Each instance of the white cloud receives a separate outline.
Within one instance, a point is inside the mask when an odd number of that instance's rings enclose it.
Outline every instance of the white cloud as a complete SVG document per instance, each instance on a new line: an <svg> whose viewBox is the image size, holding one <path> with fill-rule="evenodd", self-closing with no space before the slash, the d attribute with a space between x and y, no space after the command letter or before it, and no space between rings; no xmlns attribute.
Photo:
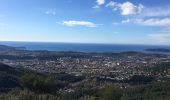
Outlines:
<svg viewBox="0 0 170 100"><path fill-rule="evenodd" d="M151 34L147 35L150 37L148 38L154 41L154 42L161 43L170 43L170 33L166 34L163 34L159 33L161 34Z"/></svg>
<svg viewBox="0 0 170 100"><path fill-rule="evenodd" d="M110 2L107 4L106 3L106 7L109 7L113 9L113 11L117 11L119 9L119 5L118 7L119 3L112 1Z"/></svg>
<svg viewBox="0 0 170 100"><path fill-rule="evenodd" d="M150 18L146 19L138 18L140 19L135 19L131 18L133 19L126 19L121 21L122 25L123 24L129 23L136 24L144 26L161 27L166 27L170 26L170 18ZM169 30L168 31L169 33Z"/></svg>
<svg viewBox="0 0 170 100"><path fill-rule="evenodd" d="M150 33L149 38L155 41L156 42L165 43L170 42L170 33L168 34L151 34Z"/></svg>
<svg viewBox="0 0 170 100"><path fill-rule="evenodd" d="M166 6L164 7L145 7L142 12L139 16L142 17L163 17L170 16L170 12L169 8L170 10L170 6Z"/></svg>
<svg viewBox="0 0 170 100"><path fill-rule="evenodd" d="M129 19L125 19L127 20L122 20L121 24L122 23L123 24L131 22L131 20Z"/></svg>
<svg viewBox="0 0 170 100"><path fill-rule="evenodd" d="M139 6L132 4L134 3L128 2L126 2L120 5L121 12L122 10L121 14L124 15L129 15L138 14L142 12L142 9L145 7L141 4L137 5Z"/></svg>
<svg viewBox="0 0 170 100"><path fill-rule="evenodd" d="M131 2L128 1L126 2L121 3L117 2L111 1L105 5L105 7L109 7L110 8L115 12L115 11L119 11L121 14L122 15L134 15L134 17L142 18L149 17L147 18L152 17L165 17L170 16L170 5L166 6L151 7L147 7L141 4L135 4Z"/></svg>
<svg viewBox="0 0 170 100"><path fill-rule="evenodd" d="M163 28L162 33L170 33L170 27L164 29Z"/></svg>
<svg viewBox="0 0 170 100"><path fill-rule="evenodd" d="M98 5L102 5L105 4L105 0L98 0L96 1Z"/></svg>
<svg viewBox="0 0 170 100"><path fill-rule="evenodd" d="M160 19L156 18L153 18L149 19L138 19L134 20L134 23L146 26L170 26L170 18L166 18Z"/></svg>
<svg viewBox="0 0 170 100"><path fill-rule="evenodd" d="M133 15L140 14L142 11L144 7L142 4L136 5L132 4L134 3L128 2L120 3L112 1L110 2L105 6L108 7L109 7L113 9L113 11L115 11L119 10L120 11L122 15Z"/></svg>
<svg viewBox="0 0 170 100"><path fill-rule="evenodd" d="M63 21L62 24L66 26L79 26L92 27L96 27L100 24L96 24L92 22L84 21L76 21L73 20L69 21Z"/></svg>
<svg viewBox="0 0 170 100"><path fill-rule="evenodd" d="M101 5L104 5L105 4L105 0L96 0L96 1L97 4L91 8L95 9L99 9Z"/></svg>
<svg viewBox="0 0 170 100"><path fill-rule="evenodd" d="M170 28L166 28L164 29L160 32L155 34L150 34L148 35L149 39L153 40L154 42L161 43L170 43Z"/></svg>
<svg viewBox="0 0 170 100"><path fill-rule="evenodd" d="M91 8L98 9L101 7L98 5L94 6Z"/></svg>
<svg viewBox="0 0 170 100"><path fill-rule="evenodd" d="M57 13L53 10L48 10L44 12L46 13L44 14L51 15L55 16L56 14Z"/></svg>
<svg viewBox="0 0 170 100"><path fill-rule="evenodd" d="M106 7L116 7L118 3L113 1L110 1L107 5L106 3Z"/></svg>

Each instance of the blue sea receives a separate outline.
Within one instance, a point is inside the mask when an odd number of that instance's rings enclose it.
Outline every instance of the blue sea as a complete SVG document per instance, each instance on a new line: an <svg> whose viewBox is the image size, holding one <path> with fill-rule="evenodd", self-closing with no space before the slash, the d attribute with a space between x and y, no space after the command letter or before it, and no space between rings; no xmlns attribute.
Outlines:
<svg viewBox="0 0 170 100"><path fill-rule="evenodd" d="M67 51L84 52L116 52L114 53L121 52L132 51L147 52L144 50L148 49L153 48L163 48L170 49L170 46L153 45L133 45L117 44L91 44L75 43L52 43L36 42L0 42L0 45L6 45L16 47L24 47L28 50L40 50L57 51Z"/></svg>

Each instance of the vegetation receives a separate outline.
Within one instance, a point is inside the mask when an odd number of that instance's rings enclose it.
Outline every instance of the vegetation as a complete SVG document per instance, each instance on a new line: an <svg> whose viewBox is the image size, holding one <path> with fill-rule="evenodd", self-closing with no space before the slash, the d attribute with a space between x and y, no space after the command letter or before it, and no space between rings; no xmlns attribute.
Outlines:
<svg viewBox="0 0 170 100"><path fill-rule="evenodd" d="M113 86L107 86L101 90L100 89L101 94L100 92L101 95L99 96L99 100L120 100L123 94L122 95L122 90L120 88Z"/></svg>
<svg viewBox="0 0 170 100"><path fill-rule="evenodd" d="M159 64L156 66L150 69L152 72L157 73L161 73L166 72L169 68L170 70L170 62L165 62L160 64Z"/></svg>
<svg viewBox="0 0 170 100"><path fill-rule="evenodd" d="M32 91L34 91L40 93L48 93L55 94L58 89L57 86L57 82L54 76L46 76L35 74L27 74L21 77L21 81L23 86L24 87Z"/></svg>
<svg viewBox="0 0 170 100"><path fill-rule="evenodd" d="M69 89L70 86L69 83L78 83L85 79L84 77L71 75L65 73L57 74L49 75L51 74L45 74L33 72L25 71L21 69L16 69L6 65L2 64L0 64L0 100L169 100L170 96L170 81L167 80L162 82L155 81L152 77L144 76L139 76L137 75L130 78L129 82L132 83L136 83L138 84L124 85L112 84L104 85L97 87L95 81L93 80L82 83L73 87L74 91L64 91L65 88ZM156 72L160 71L161 72L169 69L169 64L165 63L164 64L155 66L152 70L152 71ZM96 80L97 82L98 84L98 80Z"/></svg>

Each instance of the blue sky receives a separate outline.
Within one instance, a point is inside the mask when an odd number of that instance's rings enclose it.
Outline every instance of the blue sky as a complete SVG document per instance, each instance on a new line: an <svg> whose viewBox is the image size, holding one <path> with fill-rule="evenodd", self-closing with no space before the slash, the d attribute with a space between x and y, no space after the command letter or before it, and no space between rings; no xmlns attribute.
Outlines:
<svg viewBox="0 0 170 100"><path fill-rule="evenodd" d="M73 42L80 43L100 43L123 44L161 44L166 45L170 44L170 0L0 0L0 41L24 41L47 42Z"/></svg>

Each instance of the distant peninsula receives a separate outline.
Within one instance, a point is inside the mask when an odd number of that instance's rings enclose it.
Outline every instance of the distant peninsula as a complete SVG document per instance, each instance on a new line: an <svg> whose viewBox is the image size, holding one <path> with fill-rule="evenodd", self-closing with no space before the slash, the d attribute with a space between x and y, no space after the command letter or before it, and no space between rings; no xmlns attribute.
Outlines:
<svg viewBox="0 0 170 100"><path fill-rule="evenodd" d="M157 52L168 52L169 54L170 50L170 49L164 48L149 48L151 49L146 49L146 51Z"/></svg>

